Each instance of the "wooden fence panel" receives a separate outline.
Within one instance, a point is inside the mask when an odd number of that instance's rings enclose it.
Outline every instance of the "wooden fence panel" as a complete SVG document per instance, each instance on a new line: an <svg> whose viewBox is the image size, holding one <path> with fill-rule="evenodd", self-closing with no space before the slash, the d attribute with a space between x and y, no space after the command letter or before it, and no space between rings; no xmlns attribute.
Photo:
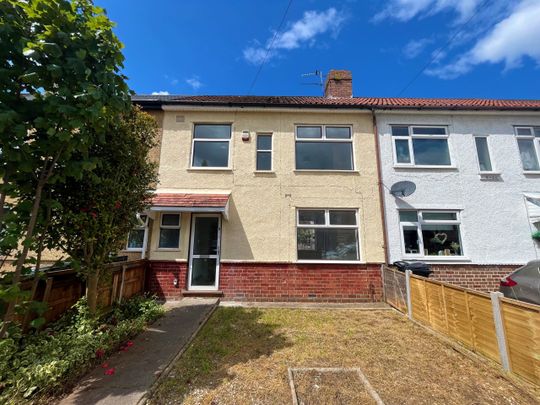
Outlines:
<svg viewBox="0 0 540 405"><path fill-rule="evenodd" d="M129 298L135 295L142 293L144 290L144 266L138 266L126 269L125 273L123 289L122 293L123 295L123 299Z"/></svg>
<svg viewBox="0 0 540 405"><path fill-rule="evenodd" d="M468 293L468 299L469 309L471 316L471 320L473 331L474 349L495 361L500 362L497 339L496 334L491 303L489 296L478 293Z"/></svg>
<svg viewBox="0 0 540 405"><path fill-rule="evenodd" d="M420 279L415 277L411 277L410 281L411 285L411 294L412 314L414 319L424 323L430 325L428 305L425 286L424 282Z"/></svg>
<svg viewBox="0 0 540 405"><path fill-rule="evenodd" d="M472 348L474 347L473 332L468 305L468 301L467 292L447 286L443 286L444 290L445 304L447 315L448 335Z"/></svg>
<svg viewBox="0 0 540 405"><path fill-rule="evenodd" d="M443 333L447 333L447 327L445 306L442 286L423 280L426 295L427 305L429 313L429 321L431 326L436 330Z"/></svg>
<svg viewBox="0 0 540 405"><path fill-rule="evenodd" d="M531 305L508 299L502 299L501 306L504 327L510 364L512 371L533 382L540 382L540 307Z"/></svg>

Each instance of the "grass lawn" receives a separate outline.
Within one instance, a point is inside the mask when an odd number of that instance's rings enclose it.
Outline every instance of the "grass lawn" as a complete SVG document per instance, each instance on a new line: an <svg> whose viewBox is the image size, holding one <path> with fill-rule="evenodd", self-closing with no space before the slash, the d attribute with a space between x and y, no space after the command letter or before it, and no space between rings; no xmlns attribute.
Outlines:
<svg viewBox="0 0 540 405"><path fill-rule="evenodd" d="M499 372L496 365L466 356L392 310L315 310L242 308L220 307L201 331L193 343L175 365L171 373L161 381L150 402L156 404L292 404L292 398L287 368L360 368L382 400L388 404L539 404L540 391L525 383L508 379ZM340 404L372 403L361 382L350 372L341 375L304 372L294 377L302 404L335 403ZM333 401L328 401L329 395L333 396ZM358 387L358 392L350 386Z"/></svg>

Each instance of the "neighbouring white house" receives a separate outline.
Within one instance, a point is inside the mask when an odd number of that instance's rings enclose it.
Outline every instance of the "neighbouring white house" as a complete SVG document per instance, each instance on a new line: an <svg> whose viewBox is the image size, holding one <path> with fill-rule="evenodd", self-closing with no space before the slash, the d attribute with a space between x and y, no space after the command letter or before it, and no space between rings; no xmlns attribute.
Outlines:
<svg viewBox="0 0 540 405"><path fill-rule="evenodd" d="M540 227L540 111L503 111L495 107L476 110L469 105L468 110L459 110L459 100L453 109L425 110L379 110L375 112L378 133L387 238L388 258L389 263L402 260L424 261L431 265L435 277L468 287L486 289L486 285L495 289L501 276L532 259L539 259L540 243L531 237ZM406 197L390 192L391 186L400 181L411 181L417 187L412 194Z"/></svg>

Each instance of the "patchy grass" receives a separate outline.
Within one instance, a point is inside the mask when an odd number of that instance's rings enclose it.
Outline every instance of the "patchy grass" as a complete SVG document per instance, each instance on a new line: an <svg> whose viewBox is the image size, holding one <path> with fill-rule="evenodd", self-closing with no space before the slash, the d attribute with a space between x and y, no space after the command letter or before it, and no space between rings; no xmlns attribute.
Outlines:
<svg viewBox="0 0 540 405"><path fill-rule="evenodd" d="M360 367L385 404L539 404L540 391L525 383L504 377L499 371L496 365L466 356L394 311L265 309L220 307L201 331L193 343L175 365L170 375L161 381L150 402L156 404L291 404L291 393L287 372L288 368L333 367ZM345 377L338 387L328 387L329 379L325 384L330 393L348 395ZM308 387L312 382L301 380Z"/></svg>

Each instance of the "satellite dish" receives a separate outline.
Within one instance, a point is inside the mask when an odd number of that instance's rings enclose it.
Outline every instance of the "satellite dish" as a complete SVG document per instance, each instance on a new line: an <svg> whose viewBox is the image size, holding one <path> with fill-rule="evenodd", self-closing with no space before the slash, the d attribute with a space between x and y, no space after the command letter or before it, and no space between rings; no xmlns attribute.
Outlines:
<svg viewBox="0 0 540 405"><path fill-rule="evenodd" d="M390 194L394 196L395 197L407 197L411 195L415 192L416 188L416 184L410 181L401 181L392 185L391 189L390 190Z"/></svg>

